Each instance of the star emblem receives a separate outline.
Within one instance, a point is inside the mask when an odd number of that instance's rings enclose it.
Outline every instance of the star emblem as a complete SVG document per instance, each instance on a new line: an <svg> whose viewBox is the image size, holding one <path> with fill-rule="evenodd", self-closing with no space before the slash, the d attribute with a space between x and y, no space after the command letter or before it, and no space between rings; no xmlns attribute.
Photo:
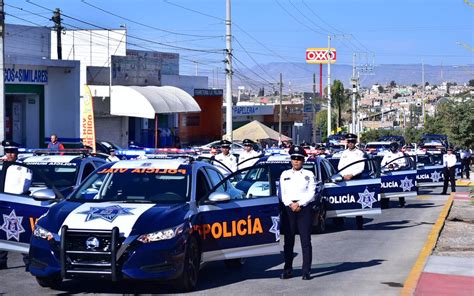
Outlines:
<svg viewBox="0 0 474 296"><path fill-rule="evenodd" d="M408 179L406 175L405 179L401 180L400 187L402 187L403 191L403 192L408 191L410 191L413 186L414 186L412 181L413 181L412 179Z"/></svg>
<svg viewBox="0 0 474 296"><path fill-rule="evenodd" d="M363 193L358 193L359 197L358 201L356 201L362 205L362 209L367 208L372 208L372 204L377 201L374 197L375 193L376 192L369 192L367 186Z"/></svg>
<svg viewBox="0 0 474 296"><path fill-rule="evenodd" d="M273 223L269 231L270 233L274 233L275 235L275 241L279 241L280 239L280 217L278 216L271 216L272 222Z"/></svg>
<svg viewBox="0 0 474 296"><path fill-rule="evenodd" d="M0 228L1 229L6 232L6 239L8 240L12 238L13 238L18 241L20 240L20 234L24 232L25 232L25 230L21 224L23 219L24 218L20 216L16 216L15 210L11 210L13 211L8 215L3 214L3 218L4 222L2 226Z"/></svg>
<svg viewBox="0 0 474 296"><path fill-rule="evenodd" d="M135 208L124 208L118 205L112 205L114 206L100 207L92 207L87 211L80 212L77 214L83 214L87 215L85 221L86 222L97 219L102 219L108 222L113 222L118 216L135 215L130 211Z"/></svg>
<svg viewBox="0 0 474 296"><path fill-rule="evenodd" d="M433 182L439 182L442 177L440 173L437 171L433 171L435 172L431 173L431 178Z"/></svg>

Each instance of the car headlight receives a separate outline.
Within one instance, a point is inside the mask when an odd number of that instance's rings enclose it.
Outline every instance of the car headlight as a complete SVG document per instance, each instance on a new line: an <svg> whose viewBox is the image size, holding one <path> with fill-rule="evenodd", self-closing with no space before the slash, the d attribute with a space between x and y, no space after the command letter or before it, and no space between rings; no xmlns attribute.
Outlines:
<svg viewBox="0 0 474 296"><path fill-rule="evenodd" d="M171 239L182 233L184 228L184 224L175 227L146 234L139 236L137 240L143 243L155 242L158 241Z"/></svg>
<svg viewBox="0 0 474 296"><path fill-rule="evenodd" d="M45 229L37 225L36 226L33 233L34 236L39 238L48 240L48 241L53 239L54 237L53 233L52 233Z"/></svg>

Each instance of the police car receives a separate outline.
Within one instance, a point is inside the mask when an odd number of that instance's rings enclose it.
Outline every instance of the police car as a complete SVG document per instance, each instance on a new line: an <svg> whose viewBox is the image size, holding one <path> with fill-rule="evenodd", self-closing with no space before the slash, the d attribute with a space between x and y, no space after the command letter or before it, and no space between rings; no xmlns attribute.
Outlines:
<svg viewBox="0 0 474 296"><path fill-rule="evenodd" d="M106 164L92 174L66 199L55 204L37 221L30 243L30 259L29 270L41 286L56 286L64 279L88 277L117 281L123 279L148 280L159 280L176 279L182 289L191 291L196 285L201 263L219 260L236 260L247 257L279 253L279 228L278 197L274 195L248 197L246 192L237 189L213 166L202 162L183 159L145 159L122 161ZM21 242L26 245L29 236L25 231L22 222L30 217L25 214L13 211L9 218L18 227L2 228L4 232L9 231L9 237L1 237L5 244ZM51 190L44 189L41 195L36 193L36 199L46 203L56 197ZM27 203L15 207L28 207Z"/></svg>
<svg viewBox="0 0 474 296"><path fill-rule="evenodd" d="M315 217L313 221L313 225L316 232L323 232L325 229L325 222L326 218L339 218L380 214L380 179L373 175L365 174L356 180L344 181L327 159L322 157L309 157L304 163L303 168L311 170L314 174L316 179L316 189L315 196L316 198ZM273 155L275 156L264 157L255 165L244 174L243 180L238 182L236 187L243 190L248 190L247 194L252 195L267 194L268 191L273 194L277 194L279 178L283 170L291 168L289 155ZM358 221L357 228L363 229L363 221ZM368 166L373 166L370 160L364 160Z"/></svg>
<svg viewBox="0 0 474 296"><path fill-rule="evenodd" d="M384 155L387 150L388 152L391 142L387 141L378 141L376 142L368 142L365 147L366 154L367 153L371 155L379 155L383 156Z"/></svg>

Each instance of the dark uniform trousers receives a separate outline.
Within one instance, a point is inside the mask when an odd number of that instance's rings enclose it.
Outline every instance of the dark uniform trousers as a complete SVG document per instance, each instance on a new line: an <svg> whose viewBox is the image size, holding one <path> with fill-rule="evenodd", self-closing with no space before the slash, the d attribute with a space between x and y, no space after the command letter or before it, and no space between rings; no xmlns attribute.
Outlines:
<svg viewBox="0 0 474 296"><path fill-rule="evenodd" d="M470 157L467 157L461 160L462 165L461 174L463 176L465 172L465 174L467 179L471 178L470 177Z"/></svg>
<svg viewBox="0 0 474 296"><path fill-rule="evenodd" d="M284 255L285 261L284 270L291 270L293 262L293 254L296 232L299 231L303 258L303 264L302 269L303 273L309 273L311 268L312 258L311 235L313 212L312 207L312 202L301 208L300 212L293 212L289 207L285 207L288 221L288 229L285 234L284 249Z"/></svg>
<svg viewBox="0 0 474 296"><path fill-rule="evenodd" d="M443 193L446 193L447 191L448 185L448 181L451 182L451 192L456 192L455 183L455 168L454 166L450 168L446 167L444 167L444 180Z"/></svg>

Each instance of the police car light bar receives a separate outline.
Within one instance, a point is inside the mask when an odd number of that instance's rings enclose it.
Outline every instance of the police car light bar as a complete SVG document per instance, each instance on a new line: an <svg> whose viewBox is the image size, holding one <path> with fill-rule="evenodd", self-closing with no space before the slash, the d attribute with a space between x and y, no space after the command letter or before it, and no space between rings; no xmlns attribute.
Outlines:
<svg viewBox="0 0 474 296"><path fill-rule="evenodd" d="M60 150L42 149L36 149L30 151L35 155L81 155L83 156L92 154L90 150L85 148L78 148L76 149L64 149Z"/></svg>

